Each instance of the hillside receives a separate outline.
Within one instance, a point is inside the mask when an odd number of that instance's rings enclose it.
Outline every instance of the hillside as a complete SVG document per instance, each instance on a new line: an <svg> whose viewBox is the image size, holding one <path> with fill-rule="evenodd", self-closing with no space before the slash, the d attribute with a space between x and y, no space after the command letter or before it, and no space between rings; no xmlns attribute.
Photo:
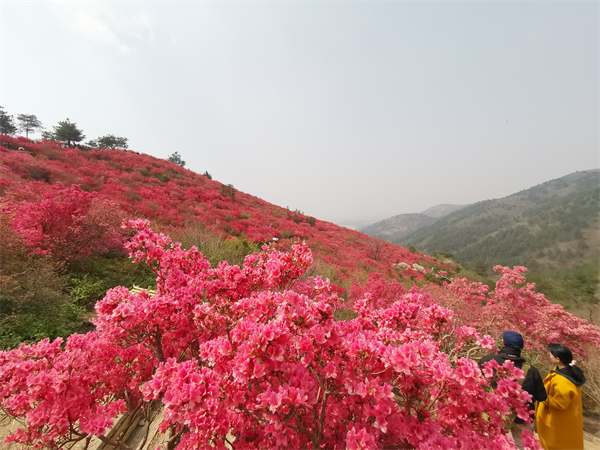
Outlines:
<svg viewBox="0 0 600 450"><path fill-rule="evenodd" d="M448 215L431 224L394 241L398 245L411 245L428 254L443 252L451 253L460 262L471 267L479 267L489 270L494 265L522 265L534 270L546 270L579 265L591 259L597 259L600 248L600 231L598 227L600 170L590 170L575 173L539 185L504 198L484 201L469 206Z"/></svg>
<svg viewBox="0 0 600 450"><path fill-rule="evenodd" d="M168 232L191 227L243 242L260 244L278 239L277 246L289 248L296 240L306 240L314 254L315 264L329 277L336 280L365 279L369 272L376 271L391 277L398 273L391 268L394 263L404 262L410 265L417 262L435 263L432 258L411 253L404 248L371 238L367 235L276 206L256 197L167 161L130 151L104 149L95 151L66 148L50 141L36 143L26 139L2 136L5 147L1 147L0 185L3 196L14 203L34 201L59 183L65 186L79 186L83 191L94 193L101 199L112 202L126 216L147 218ZM403 275L420 278L423 274L411 270Z"/></svg>
<svg viewBox="0 0 600 450"><path fill-rule="evenodd" d="M399 240L418 229L434 223L440 218L465 207L467 205L462 205L440 204L427 209L421 213L405 214L400 214L360 229L360 231L370 236L395 242Z"/></svg>

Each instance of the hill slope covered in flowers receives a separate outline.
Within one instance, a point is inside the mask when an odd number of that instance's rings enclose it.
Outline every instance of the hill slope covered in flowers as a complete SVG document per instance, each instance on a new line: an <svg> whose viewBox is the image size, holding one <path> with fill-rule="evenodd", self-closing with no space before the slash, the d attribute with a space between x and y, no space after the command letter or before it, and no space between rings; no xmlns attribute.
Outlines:
<svg viewBox="0 0 600 450"><path fill-rule="evenodd" d="M14 205L25 205L20 212L22 216L28 214L23 210L40 209L50 197L59 199L61 205L53 204L47 215L56 215L63 209L65 217L72 212L65 203L87 203L96 207L89 210L100 222L109 208L115 222L117 217L143 217L167 231L200 224L204 229L236 239L257 243L271 242L276 237L281 248L288 248L297 240L307 241L316 259L341 280L355 279L364 280L369 272L376 271L388 277L396 276L401 272L404 277L423 278L422 271L411 268L416 263L430 267L437 264L434 259L342 227L282 208L186 169L166 160L157 159L149 155L115 149L83 150L76 148L65 148L51 141L36 143L26 139L2 136L5 147L1 147L0 184L3 195ZM37 237L30 239L31 245L38 244L42 250L48 251L51 245L58 249L60 243L48 244L40 234L40 223L47 219L39 216L20 221L18 227L22 234L37 233ZM392 264L405 263L400 269L392 270ZM46 235L53 234L56 230L45 230ZM20 146L24 151L14 150Z"/></svg>

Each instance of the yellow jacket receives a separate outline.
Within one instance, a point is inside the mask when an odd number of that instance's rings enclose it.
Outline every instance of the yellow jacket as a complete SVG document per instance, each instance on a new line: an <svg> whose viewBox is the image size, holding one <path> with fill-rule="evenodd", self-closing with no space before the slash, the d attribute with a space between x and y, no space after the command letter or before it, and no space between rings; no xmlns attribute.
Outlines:
<svg viewBox="0 0 600 450"><path fill-rule="evenodd" d="M546 401L538 403L536 411L536 425L541 445L546 450L583 450L583 427L581 385L585 383L585 377L579 368L569 366L562 369L554 369L544 380L544 384L548 397Z"/></svg>

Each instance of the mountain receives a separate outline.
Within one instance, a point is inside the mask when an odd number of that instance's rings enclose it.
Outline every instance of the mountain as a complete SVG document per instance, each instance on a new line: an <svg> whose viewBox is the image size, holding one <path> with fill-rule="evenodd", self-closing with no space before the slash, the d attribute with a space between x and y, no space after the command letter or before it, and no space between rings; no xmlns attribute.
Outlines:
<svg viewBox="0 0 600 450"><path fill-rule="evenodd" d="M440 218L465 207L466 205L439 204L426 210L421 213L403 214L397 215L361 229L359 230L367 235L394 242L400 240L415 230L434 223Z"/></svg>
<svg viewBox="0 0 600 450"><path fill-rule="evenodd" d="M401 239L413 231L420 228L434 223L437 219L421 213L415 213L411 214L403 214L397 215L361 229L360 231L370 236L388 240L394 242Z"/></svg>
<svg viewBox="0 0 600 450"><path fill-rule="evenodd" d="M391 267L396 262L437 264L433 258L412 253L406 249L346 228L277 206L208 177L186 169L172 162L136 152L113 149L93 149L63 148L60 144L50 141L33 142L22 137L17 138L1 135L0 191L4 202L10 202L15 208L27 204L24 214L39 210L41 203L50 201L56 192L62 192L61 206L70 201L61 186L94 194L95 201L109 202L111 212L119 211L123 216L148 218L153 225L168 233L182 234L177 230L188 229L187 236L202 233L216 234L243 246L249 243L255 248L267 242L278 241L277 246L289 248L297 240L305 240L313 252L314 270L336 282L364 279L373 271L388 275L398 275ZM27 218L21 225L27 229L30 236L40 236L40 229L31 225L33 218ZM413 273L414 278L421 279L423 274Z"/></svg>
<svg viewBox="0 0 600 450"><path fill-rule="evenodd" d="M379 220L345 220L343 221L337 221L336 224L345 228L355 230L362 231L362 229L371 225Z"/></svg>
<svg viewBox="0 0 600 450"><path fill-rule="evenodd" d="M523 265L531 269L553 269L563 266L581 264L592 259L598 259L600 248L600 231L598 222L600 211L599 197L600 179L600 170L594 169L570 174L503 198L479 202L449 214L432 223L392 240L399 245L411 245L428 254L451 253L459 262L472 267L484 267L488 270L494 265Z"/></svg>
<svg viewBox="0 0 600 450"><path fill-rule="evenodd" d="M469 205L440 204L427 209L421 214L434 218L440 218L459 210Z"/></svg>

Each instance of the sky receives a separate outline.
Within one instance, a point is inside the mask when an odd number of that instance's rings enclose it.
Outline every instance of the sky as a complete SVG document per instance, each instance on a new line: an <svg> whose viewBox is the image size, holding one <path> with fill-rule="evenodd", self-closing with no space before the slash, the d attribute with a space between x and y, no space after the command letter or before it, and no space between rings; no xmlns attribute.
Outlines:
<svg viewBox="0 0 600 450"><path fill-rule="evenodd" d="M355 226L400 214L420 212L440 203L465 204L505 196L570 173L599 167L599 4L595 2L400 2L251 2L118 2L35 2L2 0L0 23L0 103L9 114L35 114L48 130L65 118L77 123L89 140L107 134L128 137L130 149L164 159L178 151L190 169L275 204L342 225Z"/></svg>

